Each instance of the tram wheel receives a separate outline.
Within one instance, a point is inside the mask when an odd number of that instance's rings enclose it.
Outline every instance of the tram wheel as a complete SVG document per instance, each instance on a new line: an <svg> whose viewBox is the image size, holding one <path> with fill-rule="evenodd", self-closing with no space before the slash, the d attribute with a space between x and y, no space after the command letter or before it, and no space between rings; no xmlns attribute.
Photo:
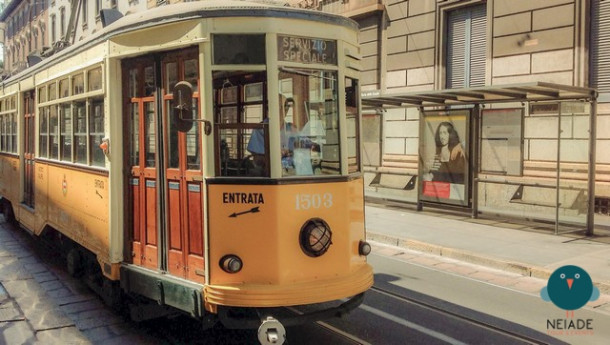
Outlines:
<svg viewBox="0 0 610 345"><path fill-rule="evenodd" d="M82 276L83 272L83 268L81 263L82 261L82 257L79 250L76 248L71 248L68 252L66 259L66 264L68 273L73 277L77 278Z"/></svg>

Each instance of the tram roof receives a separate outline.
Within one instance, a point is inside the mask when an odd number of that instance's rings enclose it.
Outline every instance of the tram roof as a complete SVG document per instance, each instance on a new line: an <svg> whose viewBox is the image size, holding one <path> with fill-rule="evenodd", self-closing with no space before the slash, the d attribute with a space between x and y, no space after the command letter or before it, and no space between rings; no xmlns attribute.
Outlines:
<svg viewBox="0 0 610 345"><path fill-rule="evenodd" d="M597 98L598 94L597 89L542 82L527 83L467 88L449 89L402 93L382 94L377 91L363 92L362 99L362 107L375 108L422 107L448 106L455 105L466 105L515 102L545 101L580 100L592 100Z"/></svg>
<svg viewBox="0 0 610 345"><path fill-rule="evenodd" d="M353 20L344 16L313 10L283 6L269 2L260 2L225 0L204 0L206 1L185 2L156 7L145 11L127 14L83 41L78 42L44 59L40 63L4 80L0 81L0 85L4 85L20 78L28 75L43 67L50 62L69 57L81 50L117 35L144 28L188 20L206 18L239 17L256 17L300 19L324 23L330 23L358 30L358 24Z"/></svg>

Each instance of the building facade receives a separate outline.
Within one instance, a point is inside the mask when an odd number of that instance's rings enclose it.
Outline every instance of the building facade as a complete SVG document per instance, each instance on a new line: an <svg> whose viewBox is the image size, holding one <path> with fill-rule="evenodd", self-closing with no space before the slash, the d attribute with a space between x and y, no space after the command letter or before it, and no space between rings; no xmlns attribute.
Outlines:
<svg viewBox="0 0 610 345"><path fill-rule="evenodd" d="M365 108L362 123L362 157L369 196L420 204L426 191L423 181L431 166L443 165L441 160L424 157L424 153L440 158L440 153L426 153L435 142L434 130L439 131L442 123L449 122L457 128L467 170L463 190L447 189L462 194L459 205L495 213L505 212L524 217L535 215L577 217L583 213L582 203L591 189L586 187L591 149L595 158L594 188L596 221L608 224L610 197L610 134L610 58L610 22L602 20L610 15L610 3L599 0L289 0L275 3L341 14L356 20L360 26L360 83L363 95L397 95L430 91L471 89L528 83L545 83L594 89L599 92L593 110L591 103L568 104L513 101L485 106L481 120L474 121L473 113L447 106L425 109L415 106ZM126 16L155 7L186 0L11 0L0 16L0 37L4 46L4 75L11 75L27 67L27 57L33 54L50 54L68 45L85 40L104 26L100 10L113 9ZM474 179L502 180L507 183L475 183ZM588 139L591 131L595 133L593 146ZM473 195L483 196L473 205ZM594 126L588 121L592 113L595 119ZM439 114L439 110L459 112Z"/></svg>
<svg viewBox="0 0 610 345"><path fill-rule="evenodd" d="M462 90L532 83L550 83L559 85L592 88L599 92L595 109L590 109L591 104L512 102L484 106L481 123L463 128L471 133L460 134L460 141L466 152L478 157L466 157L477 180L503 180L506 184L478 183L474 192L472 179L469 194L479 194L477 209L497 214L507 213L529 218L554 218L555 212L567 218L583 214L582 202L586 197L587 165L592 147L595 159L595 223L608 224L610 181L610 81L608 53L610 26L605 19L610 15L610 3L597 0L554 0L538 1L516 0L321 0L299 2L304 6L349 16L360 23L363 95L414 95L428 91L444 92L447 97L453 88ZM403 103L402 107L367 109L363 119L363 159L368 182L367 195L409 202L420 202L427 191L417 187L427 170L425 157L427 134L438 119L420 108ZM500 138L493 137L493 128L507 132ZM587 139L591 130L595 132L593 146ZM458 126L460 116L446 119ZM591 128L587 114L593 114L595 121ZM449 112L454 107L435 107Z"/></svg>

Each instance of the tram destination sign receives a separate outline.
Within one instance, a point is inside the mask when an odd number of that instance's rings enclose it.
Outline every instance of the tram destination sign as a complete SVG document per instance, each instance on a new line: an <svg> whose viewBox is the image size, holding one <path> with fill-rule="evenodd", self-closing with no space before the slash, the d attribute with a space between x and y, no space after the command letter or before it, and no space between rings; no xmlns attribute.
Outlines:
<svg viewBox="0 0 610 345"><path fill-rule="evenodd" d="M293 36L278 35L278 60L282 61L293 62L308 64L337 64L337 44L335 40L326 40L317 38L313 38Z"/></svg>

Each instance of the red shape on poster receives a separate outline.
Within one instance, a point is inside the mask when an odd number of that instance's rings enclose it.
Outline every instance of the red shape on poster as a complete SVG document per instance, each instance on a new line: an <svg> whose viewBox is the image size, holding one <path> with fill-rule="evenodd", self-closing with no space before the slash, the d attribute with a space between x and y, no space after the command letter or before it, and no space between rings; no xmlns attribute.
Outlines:
<svg viewBox="0 0 610 345"><path fill-rule="evenodd" d="M433 197L442 198L446 198L446 199L450 198L450 183L446 182L424 181L423 188L423 195Z"/></svg>

